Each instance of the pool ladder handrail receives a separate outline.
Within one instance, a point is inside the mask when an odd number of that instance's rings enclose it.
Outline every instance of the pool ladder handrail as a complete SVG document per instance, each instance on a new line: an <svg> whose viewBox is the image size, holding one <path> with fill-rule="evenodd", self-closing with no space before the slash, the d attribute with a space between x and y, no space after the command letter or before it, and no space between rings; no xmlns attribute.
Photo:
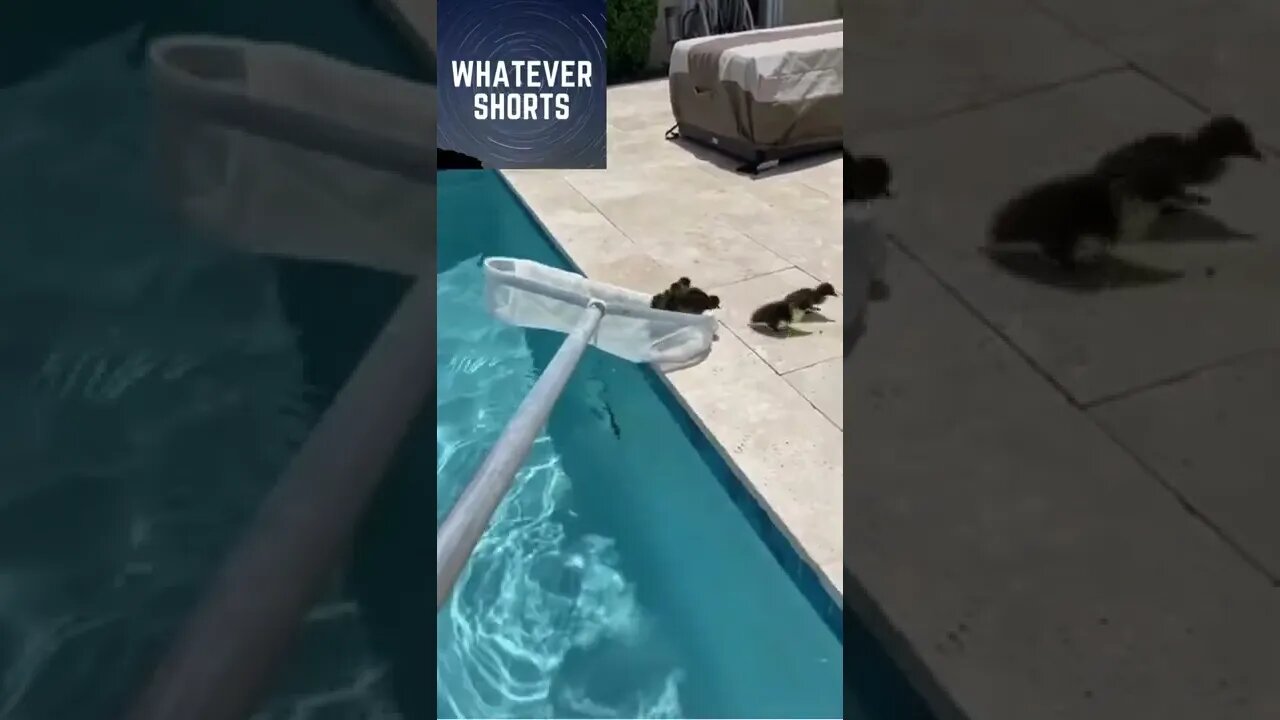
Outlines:
<svg viewBox="0 0 1280 720"><path fill-rule="evenodd" d="M606 310L602 302L593 299L588 304L582 320L567 336L539 378L521 403L473 477L451 509L436 534L436 569L437 613L447 604L457 582L499 506L511 489L515 478L584 352L594 337Z"/></svg>

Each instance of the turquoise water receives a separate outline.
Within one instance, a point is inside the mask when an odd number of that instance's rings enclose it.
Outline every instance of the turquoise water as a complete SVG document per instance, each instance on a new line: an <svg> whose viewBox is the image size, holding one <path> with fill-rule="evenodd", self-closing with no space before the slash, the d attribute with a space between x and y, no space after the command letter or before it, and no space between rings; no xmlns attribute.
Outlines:
<svg viewBox="0 0 1280 720"><path fill-rule="evenodd" d="M727 468L709 461L706 445L671 402L663 399L650 372L592 350L575 376L447 609L437 617L437 717L843 717L842 644L835 630L784 569L726 489ZM437 427L437 525L557 345L561 336L503 326L488 316L483 306L480 258L492 254L510 254L554 264L562 262L502 183L491 173L469 171L441 175Z"/></svg>

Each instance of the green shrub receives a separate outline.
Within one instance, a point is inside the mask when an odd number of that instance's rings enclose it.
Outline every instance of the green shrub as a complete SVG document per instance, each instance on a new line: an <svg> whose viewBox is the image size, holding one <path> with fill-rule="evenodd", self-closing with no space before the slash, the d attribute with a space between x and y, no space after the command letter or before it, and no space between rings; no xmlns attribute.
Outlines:
<svg viewBox="0 0 1280 720"><path fill-rule="evenodd" d="M643 73L649 61L651 39L654 31L657 13L657 0L606 0L607 44L606 58L607 64L607 78L609 82L633 78Z"/></svg>

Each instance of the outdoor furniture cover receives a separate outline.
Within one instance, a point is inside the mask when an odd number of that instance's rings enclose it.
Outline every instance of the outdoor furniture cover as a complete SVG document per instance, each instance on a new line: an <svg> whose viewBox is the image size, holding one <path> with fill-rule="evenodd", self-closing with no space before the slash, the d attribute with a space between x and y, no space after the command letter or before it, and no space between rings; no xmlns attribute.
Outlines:
<svg viewBox="0 0 1280 720"><path fill-rule="evenodd" d="M832 21L688 39L674 44L669 71L670 97L679 135L709 145L745 161L750 170L768 162L839 147L842 142L843 20Z"/></svg>

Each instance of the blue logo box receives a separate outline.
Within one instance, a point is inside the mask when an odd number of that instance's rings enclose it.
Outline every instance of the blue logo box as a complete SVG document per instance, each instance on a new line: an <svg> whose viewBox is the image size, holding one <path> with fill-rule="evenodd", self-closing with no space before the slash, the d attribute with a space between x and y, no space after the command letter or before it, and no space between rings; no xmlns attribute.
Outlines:
<svg viewBox="0 0 1280 720"><path fill-rule="evenodd" d="M492 168L587 169L606 167L605 0L440 0L438 20L438 69L439 111L437 129L438 147L475 158Z"/></svg>

